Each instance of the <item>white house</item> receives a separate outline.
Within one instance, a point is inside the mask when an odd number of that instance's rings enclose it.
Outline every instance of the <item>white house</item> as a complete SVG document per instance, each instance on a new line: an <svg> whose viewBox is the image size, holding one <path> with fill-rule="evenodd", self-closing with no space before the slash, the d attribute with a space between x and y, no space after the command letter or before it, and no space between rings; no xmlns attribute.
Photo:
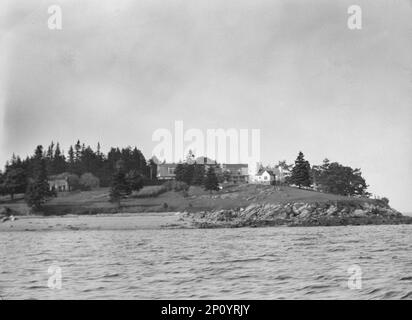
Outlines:
<svg viewBox="0 0 412 320"><path fill-rule="evenodd" d="M269 185L272 184L275 179L275 176L272 171L266 170L261 170L256 174L255 183L261 184L265 184Z"/></svg>
<svg viewBox="0 0 412 320"><path fill-rule="evenodd" d="M264 184L268 185L272 184L275 179L275 174L270 170L266 170L268 169L260 168L257 173L249 175L249 183L256 184Z"/></svg>

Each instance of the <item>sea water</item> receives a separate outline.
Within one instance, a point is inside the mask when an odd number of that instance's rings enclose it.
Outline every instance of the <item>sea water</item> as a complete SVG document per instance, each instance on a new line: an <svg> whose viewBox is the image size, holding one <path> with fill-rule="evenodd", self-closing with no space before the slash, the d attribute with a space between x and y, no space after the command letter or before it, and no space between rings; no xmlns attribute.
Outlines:
<svg viewBox="0 0 412 320"><path fill-rule="evenodd" d="M412 225L381 226L319 227L285 227L218 229L166 229L115 231L28 231L0 233L0 299L221 299L412 299Z"/></svg>

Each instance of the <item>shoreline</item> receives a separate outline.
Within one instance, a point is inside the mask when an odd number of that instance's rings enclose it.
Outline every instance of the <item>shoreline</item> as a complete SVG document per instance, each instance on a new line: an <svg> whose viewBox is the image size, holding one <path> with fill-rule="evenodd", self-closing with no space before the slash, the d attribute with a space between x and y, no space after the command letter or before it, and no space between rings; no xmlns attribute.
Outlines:
<svg viewBox="0 0 412 320"><path fill-rule="evenodd" d="M17 220L0 222L0 231L97 230L188 229L257 227L282 226L327 226L412 224L412 217L402 214L389 206L387 202L377 199L346 197L287 187L277 189L270 186L248 185L231 185L219 192L209 193L198 187L191 187L188 193L169 191L153 197L141 197L135 195L123 200L121 209L117 207L107 199L107 188L92 191L68 193L52 199L45 205L42 213L31 215L28 207L22 200L6 204L0 210L0 216L6 217L13 215Z"/></svg>
<svg viewBox="0 0 412 320"><path fill-rule="evenodd" d="M107 214L85 215L76 215L48 216L34 215L18 216L15 221L7 221L0 224L0 232L42 231L71 231L94 230L147 230L151 229L157 230L182 228L180 229L195 228L186 221L182 221L180 213L168 212L156 213L145 213L141 214L131 213Z"/></svg>
<svg viewBox="0 0 412 320"><path fill-rule="evenodd" d="M195 217L199 213L175 212L153 212L149 213L104 213L89 215L80 215L74 214L45 216L43 215L29 215L17 216L15 221L8 221L0 223L0 232L21 232L30 231L34 232L43 231L87 231L110 230L117 231L159 230L176 229L204 229L233 228L241 228L256 227L260 228L269 227L306 227L329 226L343 226L380 225L399 225L412 224L412 217L404 216L406 220L383 220L378 223L374 222L368 223L361 219L357 218L350 220L346 220L347 223L342 224L340 220L327 219L326 223L317 224L307 223L298 223L292 221L276 220L230 221L226 219L218 221L211 221L208 219L199 219Z"/></svg>

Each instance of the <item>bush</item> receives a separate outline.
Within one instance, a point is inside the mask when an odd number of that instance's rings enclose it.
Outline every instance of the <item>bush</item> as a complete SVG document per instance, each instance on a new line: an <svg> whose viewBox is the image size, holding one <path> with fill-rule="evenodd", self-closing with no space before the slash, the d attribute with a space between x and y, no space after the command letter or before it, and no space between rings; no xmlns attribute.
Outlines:
<svg viewBox="0 0 412 320"><path fill-rule="evenodd" d="M149 186L145 187L137 193L136 197L139 198L157 197L158 196L161 194L166 192L168 190L162 185L160 186Z"/></svg>
<svg viewBox="0 0 412 320"><path fill-rule="evenodd" d="M126 175L126 179L132 191L138 191L142 189L144 184L144 176L143 176L136 170L132 170Z"/></svg>
<svg viewBox="0 0 412 320"><path fill-rule="evenodd" d="M387 205L389 205L389 199L387 197L383 197L382 199L381 197L381 201L385 203Z"/></svg>
<svg viewBox="0 0 412 320"><path fill-rule="evenodd" d="M78 175L74 174L70 174L68 175L67 176L68 185L69 185L71 191L77 190L81 188L80 181L80 179Z"/></svg>
<svg viewBox="0 0 412 320"><path fill-rule="evenodd" d="M94 188L98 188L100 186L100 182L99 178L98 178L91 173L85 173L81 175L80 180L80 184L84 190L90 190Z"/></svg>
<svg viewBox="0 0 412 320"><path fill-rule="evenodd" d="M171 180L164 183L163 185L167 190L168 191L177 191L175 192L183 191L187 191L189 187L189 185L182 181Z"/></svg>

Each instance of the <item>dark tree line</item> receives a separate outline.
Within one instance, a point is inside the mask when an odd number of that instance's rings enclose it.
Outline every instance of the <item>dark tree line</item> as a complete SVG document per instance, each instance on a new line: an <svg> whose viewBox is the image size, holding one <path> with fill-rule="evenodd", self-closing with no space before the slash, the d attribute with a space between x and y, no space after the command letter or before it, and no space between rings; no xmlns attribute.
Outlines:
<svg viewBox="0 0 412 320"><path fill-rule="evenodd" d="M0 173L0 194L9 194L13 201L15 194L24 193L27 187L27 181L29 176L28 171L28 166L26 161L22 161L20 158L13 155L11 161L6 163L4 173Z"/></svg>
<svg viewBox="0 0 412 320"><path fill-rule="evenodd" d="M90 173L99 178L101 186L106 187L110 185L117 161L123 160L126 172L134 170L149 178L152 171L152 178L155 177L154 163L151 162L148 164L142 152L135 147L119 148L111 148L107 154L102 153L98 144L96 150L78 141L75 145L70 147L66 157L58 143L54 145L53 141L42 154L45 160L47 176L57 175L66 172L80 176L85 173ZM12 159L6 163L4 174L1 175L3 183L6 181L10 181L7 185L7 191L2 193L20 193L27 185L27 178L33 177L34 171L33 163L36 156L28 157L22 161L20 157L13 155Z"/></svg>
<svg viewBox="0 0 412 320"><path fill-rule="evenodd" d="M219 181L218 176L215 171L214 166L208 166L207 170L205 164L189 163L181 163L176 166L175 171L175 176L176 180L184 182L188 185L203 186L207 190L218 190Z"/></svg>
<svg viewBox="0 0 412 320"><path fill-rule="evenodd" d="M348 166L344 166L336 162L331 162L327 159L325 159L322 165L312 167L312 173L314 180L318 186L319 190L324 192L348 196L358 196L369 197L370 195L367 191L368 186L365 180L362 176L361 171L358 167L354 169Z"/></svg>
<svg viewBox="0 0 412 320"><path fill-rule="evenodd" d="M58 143L51 143L44 151L42 146L38 146L32 156L23 159L15 155L6 163L4 172L0 172L0 194L8 194L13 199L16 194L25 193L26 202L33 208L38 209L50 195L47 177L63 173L69 173L71 177L86 175L94 176L98 178L102 187L111 186L110 200L120 203L120 199L130 194L132 190L138 190L147 182L155 179L157 165L152 161L147 162L142 152L135 147L119 148L111 148L107 154L102 153L98 143L96 150L78 141L75 145L70 147L66 156ZM290 175L285 182L300 187L307 187L316 186L317 190L330 193L348 196L369 196L366 182L358 168L354 169L326 159L322 165L312 167L300 151ZM220 172L216 173L214 166L185 162L177 165L175 170L176 180L184 182L188 185L202 186L207 190L217 190L219 183L224 177Z"/></svg>
<svg viewBox="0 0 412 320"><path fill-rule="evenodd" d="M42 146L38 146L35 151L35 155L32 159L32 171L33 175L28 179L26 192L25 197L28 206L36 210L40 210L43 204L46 202L47 198L52 196L53 192L49 188L47 173L47 164L46 159L43 155L43 151Z"/></svg>
<svg viewBox="0 0 412 320"><path fill-rule="evenodd" d="M115 171L116 163L120 160L122 160L124 164L124 170L127 172L134 170L138 172L145 177L150 178L151 169L141 151L135 147L133 148L129 147L120 149L112 147L106 155L101 152L100 144L97 145L96 152L90 146L86 146L79 141L74 146L70 146L68 153L68 158L64 165L66 165L65 170L60 169L60 172L69 172L80 176L85 173L89 172L99 178L101 186L105 187L110 186L112 177ZM55 157L50 162L56 162ZM153 167L153 162L149 164ZM55 172L50 172L50 174L57 173Z"/></svg>
<svg viewBox="0 0 412 320"><path fill-rule="evenodd" d="M58 142L56 145L52 142L44 151L42 146L38 146L33 155L22 160L19 156L13 155L10 161L6 163L4 172L0 172L0 194L9 194L13 200L15 194L26 193L26 199L30 206L34 208L39 208L44 200L50 195L48 191L48 177L64 173L70 174L68 177L93 175L98 178L102 187L106 187L110 186L115 175L118 170L116 166L120 160L122 164L122 169L128 176L133 189L137 189L140 184L147 180L156 178L156 164L152 161L147 162L141 151L135 147L119 148L111 148L107 154L102 153L98 143L96 150L78 141L75 145L70 147L66 157Z"/></svg>
<svg viewBox="0 0 412 320"><path fill-rule="evenodd" d="M336 162L331 162L327 159L325 159L322 165L311 167L310 163L304 159L303 153L299 151L299 154L292 169L291 175L286 182L297 186L301 188L302 186L307 187L314 186L318 190L323 192L347 196L356 196L369 197L370 195L367 191L368 185L363 177L359 168L354 169L348 166L344 166Z"/></svg>

